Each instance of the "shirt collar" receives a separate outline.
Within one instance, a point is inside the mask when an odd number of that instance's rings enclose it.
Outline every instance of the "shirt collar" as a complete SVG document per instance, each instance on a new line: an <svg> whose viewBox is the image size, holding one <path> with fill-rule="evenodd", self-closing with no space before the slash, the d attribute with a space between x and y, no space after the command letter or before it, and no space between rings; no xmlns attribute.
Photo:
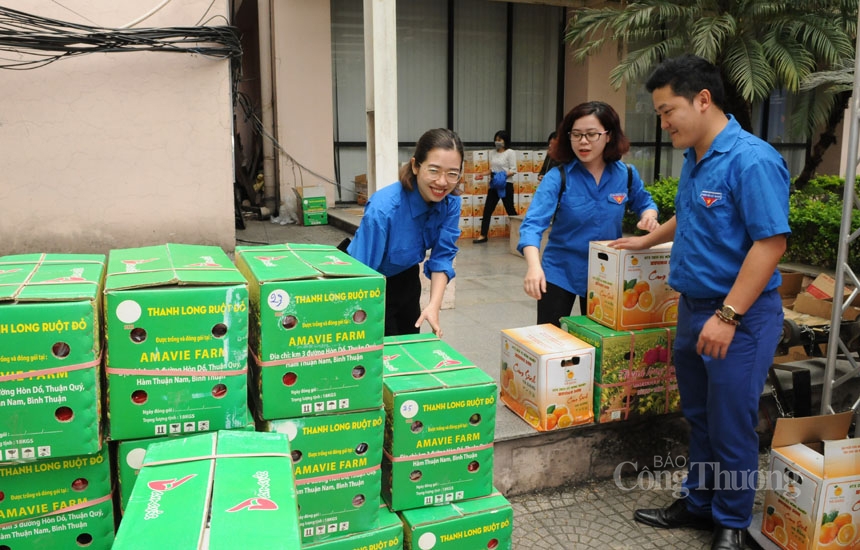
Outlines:
<svg viewBox="0 0 860 550"><path fill-rule="evenodd" d="M407 195L407 198L412 216L414 218L424 215L432 208L423 198L417 188L417 180L413 184L413 188L411 192L405 188L404 189Z"/></svg>
<svg viewBox="0 0 860 550"><path fill-rule="evenodd" d="M731 150L739 135L741 127L733 115L727 113L728 123L714 139L710 147L703 157L704 158L710 155L712 151L721 153L725 153ZM694 147L690 147L684 153L684 157L696 159Z"/></svg>

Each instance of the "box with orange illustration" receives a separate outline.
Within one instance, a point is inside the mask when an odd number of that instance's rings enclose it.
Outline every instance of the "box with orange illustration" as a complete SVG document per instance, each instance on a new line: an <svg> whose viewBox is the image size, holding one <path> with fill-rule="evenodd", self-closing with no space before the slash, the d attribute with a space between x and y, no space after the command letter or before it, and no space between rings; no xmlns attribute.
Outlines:
<svg viewBox="0 0 860 550"><path fill-rule="evenodd" d="M459 219L460 239L471 239L475 238L474 227L474 220L472 216L461 216Z"/></svg>
<svg viewBox="0 0 860 550"><path fill-rule="evenodd" d="M794 418L780 418L776 423L767 478L761 532L781 548L787 550L848 550L860 548L860 458L860 438L846 439L853 416L852 411L839 414Z"/></svg>
<svg viewBox="0 0 860 550"><path fill-rule="evenodd" d="M501 367L501 399L507 407L539 431L549 431L593 422L594 418L592 406L593 390L594 347L550 323L532 326L502 330Z"/></svg>
<svg viewBox="0 0 860 550"><path fill-rule="evenodd" d="M464 217L473 216L473 209L474 197L471 195L461 195L461 207L460 216Z"/></svg>
<svg viewBox="0 0 860 550"><path fill-rule="evenodd" d="M620 250L608 246L608 241L592 241L589 248L587 302L587 316L603 325L616 330L634 330L674 326L677 321L678 293L668 285L670 255L672 243L666 243L644 250Z"/></svg>
<svg viewBox="0 0 860 550"><path fill-rule="evenodd" d="M536 191L538 184L537 174L530 172L518 174L516 175L519 176L517 192L523 194L532 194Z"/></svg>
<svg viewBox="0 0 860 550"><path fill-rule="evenodd" d="M529 194L517 194L515 202L515 207L519 216L525 216L531 203L533 198L533 194L527 193Z"/></svg>
<svg viewBox="0 0 860 550"><path fill-rule="evenodd" d="M488 237L503 237L508 236L509 232L508 223L508 217L504 215L493 215L490 220L489 232Z"/></svg>
<svg viewBox="0 0 860 550"><path fill-rule="evenodd" d="M534 152L529 150L521 150L516 152L517 162L517 173L530 173L533 171L534 161Z"/></svg>
<svg viewBox="0 0 860 550"><path fill-rule="evenodd" d="M484 173L489 171L489 167L488 150L475 150L473 151L465 151L464 156L464 172L467 174Z"/></svg>
<svg viewBox="0 0 860 550"><path fill-rule="evenodd" d="M532 173L539 174L541 170L546 157L546 151L535 151L533 161L533 168Z"/></svg>

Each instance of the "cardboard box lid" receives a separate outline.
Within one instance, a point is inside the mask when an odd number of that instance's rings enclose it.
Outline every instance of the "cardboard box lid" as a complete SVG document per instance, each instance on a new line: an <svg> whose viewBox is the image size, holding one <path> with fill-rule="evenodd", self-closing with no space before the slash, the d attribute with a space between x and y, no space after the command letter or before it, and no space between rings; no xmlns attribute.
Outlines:
<svg viewBox="0 0 860 550"><path fill-rule="evenodd" d="M433 335L427 334L416 334L384 339L383 353L384 371L384 376L399 376L456 370L476 367L474 363L468 359L448 344Z"/></svg>
<svg viewBox="0 0 860 550"><path fill-rule="evenodd" d="M364 277L383 277L381 274L330 245L284 244L250 247L236 247L236 261L242 261L248 268L256 281L263 283L269 282L325 278Z"/></svg>
<svg viewBox="0 0 860 550"><path fill-rule="evenodd" d="M96 299L100 291L105 267L106 256L101 254L25 254L0 257L0 302L15 302L91 301Z"/></svg>
<svg viewBox="0 0 860 550"><path fill-rule="evenodd" d="M173 285L225 285L248 284L245 279L222 249L216 246L177 244L167 244L140 248L111 250L109 254L105 291Z"/></svg>
<svg viewBox="0 0 860 550"><path fill-rule="evenodd" d="M796 298L792 307L795 312L806 314L826 319L829 324L834 305L832 301L819 299L805 291L799 293ZM843 309L841 319L851 321L860 317L860 308L852 306L848 306Z"/></svg>
<svg viewBox="0 0 860 550"><path fill-rule="evenodd" d="M540 356L558 353L586 353L595 349L590 345L564 330L551 324L543 324L502 330L502 334L515 341L519 344Z"/></svg>
<svg viewBox="0 0 860 550"><path fill-rule="evenodd" d="M560 318L562 328L566 325L574 327L579 327L584 331L592 333L602 339L615 338L621 337L625 338L629 338L633 335L648 334L658 332L666 334L674 334L677 326L654 328L648 328L631 331L624 330L620 331L607 327L586 316L569 316Z"/></svg>
<svg viewBox="0 0 860 550"><path fill-rule="evenodd" d="M838 414L791 418L781 418L777 420L772 441L772 448L776 449L798 443L808 444L828 440L844 439L847 435L854 414L852 410Z"/></svg>
<svg viewBox="0 0 860 550"><path fill-rule="evenodd" d="M298 186L293 189L300 199L317 198L326 198L325 188L321 186Z"/></svg>
<svg viewBox="0 0 860 550"><path fill-rule="evenodd" d="M796 296L802 289L802 284L805 277L803 273L780 271L782 280L780 285L777 290L782 297L787 298Z"/></svg>

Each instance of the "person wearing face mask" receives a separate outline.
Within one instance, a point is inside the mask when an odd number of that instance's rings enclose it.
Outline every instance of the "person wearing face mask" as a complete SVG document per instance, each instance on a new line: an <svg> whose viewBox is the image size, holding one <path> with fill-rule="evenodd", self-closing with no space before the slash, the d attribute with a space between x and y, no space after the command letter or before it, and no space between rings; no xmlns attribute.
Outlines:
<svg viewBox="0 0 860 550"><path fill-rule="evenodd" d="M638 228L648 232L658 228L657 207L635 169L619 160L630 148L628 138L623 134L618 113L605 102L593 101L575 106L561 121L553 154L559 165L546 173L536 191L520 228L520 238L517 249L525 256L528 268L524 281L524 292L537 300L537 323L560 325L560 318L571 314L575 300L579 295L580 315L586 315L589 241L618 239L622 234L622 219L628 208L639 215ZM540 251L542 236L552 222L552 228L541 260Z"/></svg>
<svg viewBox="0 0 860 550"><path fill-rule="evenodd" d="M490 170L487 174L491 182L484 207L480 233L479 237L473 240L473 244L487 243L491 216L501 198L506 212L509 216L516 216L517 212L514 206L514 198L513 177L516 173L516 152L508 148L510 140L508 133L502 129L494 135L494 150L489 152L489 162ZM504 177L505 184L502 189L497 189L491 184L494 177ZM503 176L496 176L503 173Z"/></svg>
<svg viewBox="0 0 860 550"><path fill-rule="evenodd" d="M381 188L369 198L361 221L354 238L347 248L347 254L386 276L385 336L419 333L422 323L427 320L435 336L442 337L439 315L446 285L455 276L453 262L458 250L456 242L460 234L459 222L461 203L457 186L462 175L464 150L459 136L451 130L441 128L426 131L418 141L412 158L400 168L400 182ZM424 261L428 249L431 253L424 264L424 275L430 279L429 304L422 310L420 303L421 287L419 264Z"/></svg>

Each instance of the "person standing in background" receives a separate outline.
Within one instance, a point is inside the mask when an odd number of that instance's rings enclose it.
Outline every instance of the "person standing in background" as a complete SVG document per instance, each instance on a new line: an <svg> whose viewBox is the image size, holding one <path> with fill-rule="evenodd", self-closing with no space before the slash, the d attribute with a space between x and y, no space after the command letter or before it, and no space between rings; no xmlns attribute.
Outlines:
<svg viewBox="0 0 860 550"><path fill-rule="evenodd" d="M657 113L675 148L685 150L675 203L676 215L649 235L620 239L611 245L623 249L642 249L673 240L668 283L680 293L677 328L673 352L682 410L690 426L688 474L682 485L684 497L665 508L635 510L634 520L658 528L693 528L713 530L711 550L739 550L745 547L745 532L751 522L757 483L759 439L756 430L760 397L783 326L782 302L777 290L781 280L777 265L785 250L790 229L788 224L790 180L786 162L772 146L742 129L736 119L724 112L725 92L719 68L699 56L685 55L662 62L645 82Z"/></svg>
<svg viewBox="0 0 860 550"><path fill-rule="evenodd" d="M552 168L558 165L558 162L553 158L556 153L556 148L558 143L557 136L557 131L552 131L548 137L547 142L547 151L542 165L537 177L539 183L548 171Z"/></svg>
<svg viewBox="0 0 860 550"><path fill-rule="evenodd" d="M510 138L506 131L500 130L494 136L494 150L489 152L490 183L483 213L480 234L472 243L487 243L490 223L494 211L501 198L507 215L512 216L518 215L514 205L514 196L513 177L517 172L516 152L509 148ZM504 178L504 186L499 189L493 186L493 181L498 175L499 179Z"/></svg>
<svg viewBox="0 0 860 550"><path fill-rule="evenodd" d="M549 323L559 326L561 317L570 315L576 298L580 297L580 314L585 316L589 241L617 239L622 233L622 219L628 207L639 215L638 229L652 231L658 227L656 206L635 169L619 160L630 149L629 141L623 132L618 114L611 106L603 102L595 101L581 104L573 108L560 123L557 133L559 137L554 153L560 165L549 170L538 187L520 228L520 238L517 249L526 259L528 268L524 281L524 292L537 300L537 324ZM542 235L553 223L542 260L540 254Z"/></svg>
<svg viewBox="0 0 860 550"><path fill-rule="evenodd" d="M462 175L464 150L459 136L451 130L440 128L425 132L417 142L413 157L400 168L400 181L376 191L369 199L354 239L347 247L348 255L386 276L385 315L385 336L418 333L423 322L428 321L435 336L442 337L439 315L446 285L455 276L453 262L458 250L456 242L460 234L459 222L461 203L457 186ZM419 264L425 260L427 249L431 252L424 265L424 275L430 279L430 296L428 305L422 310L420 305L421 287Z"/></svg>

